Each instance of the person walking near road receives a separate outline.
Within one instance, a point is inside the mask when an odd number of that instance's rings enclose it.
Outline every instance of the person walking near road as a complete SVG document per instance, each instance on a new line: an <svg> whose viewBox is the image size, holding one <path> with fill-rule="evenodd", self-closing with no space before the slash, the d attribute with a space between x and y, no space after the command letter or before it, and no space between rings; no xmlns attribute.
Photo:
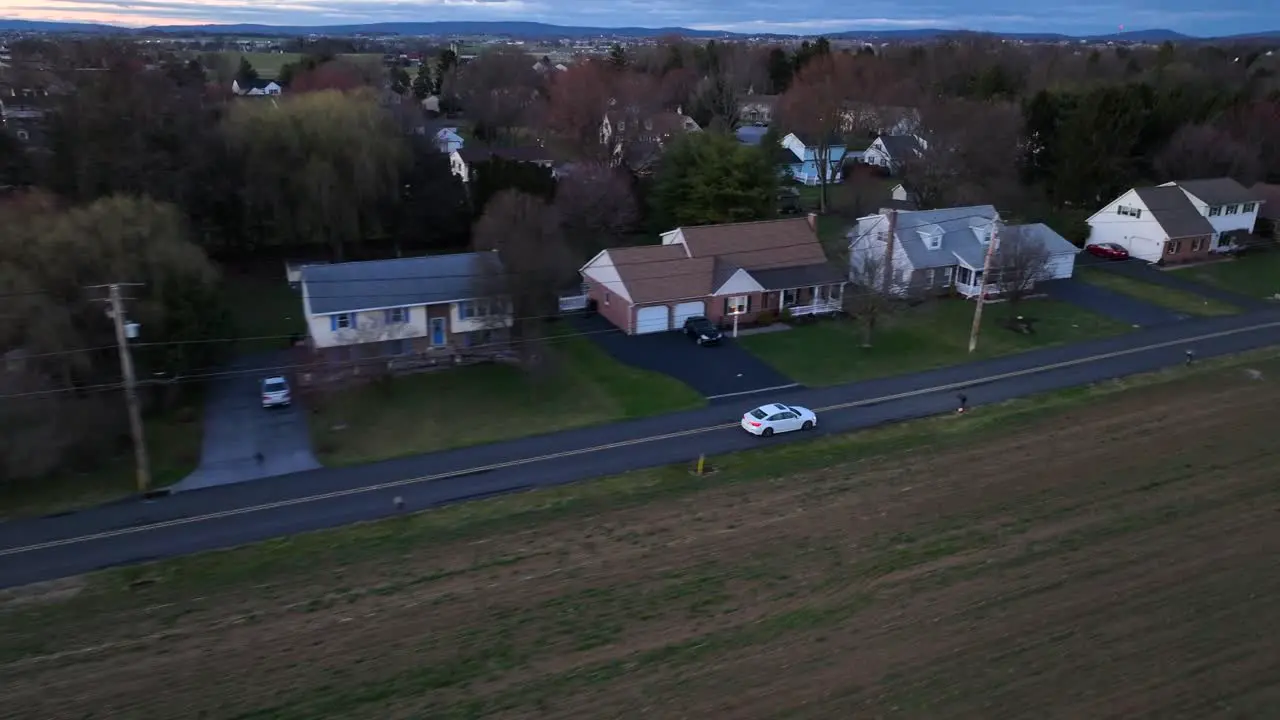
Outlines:
<svg viewBox="0 0 1280 720"><path fill-rule="evenodd" d="M964 414L967 409L967 403L968 399L966 394L960 392L957 396L958 404L957 414Z"/></svg>
<svg viewBox="0 0 1280 720"><path fill-rule="evenodd" d="M1192 366L1194 359L1194 351L1191 349L1187 349L1185 352L1185 362L1186 366Z"/></svg>

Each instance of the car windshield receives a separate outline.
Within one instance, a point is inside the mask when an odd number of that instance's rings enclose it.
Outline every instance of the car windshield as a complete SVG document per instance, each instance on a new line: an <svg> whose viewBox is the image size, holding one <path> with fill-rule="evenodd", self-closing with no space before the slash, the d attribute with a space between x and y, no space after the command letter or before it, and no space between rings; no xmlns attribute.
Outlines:
<svg viewBox="0 0 1280 720"><path fill-rule="evenodd" d="M758 408L750 412L750 415L758 420L761 420L767 417L767 413Z"/></svg>
<svg viewBox="0 0 1280 720"><path fill-rule="evenodd" d="M280 379L272 379L264 382L264 392L278 392L286 389L286 384L284 380Z"/></svg>

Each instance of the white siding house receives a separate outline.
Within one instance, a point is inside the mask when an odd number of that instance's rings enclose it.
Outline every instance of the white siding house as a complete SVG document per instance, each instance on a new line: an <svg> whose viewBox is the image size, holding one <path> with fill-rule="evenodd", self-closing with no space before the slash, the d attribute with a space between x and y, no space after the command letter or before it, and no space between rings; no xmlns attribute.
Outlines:
<svg viewBox="0 0 1280 720"><path fill-rule="evenodd" d="M891 290L894 294L955 292L969 299L984 291L982 279L983 268L993 231L1001 219L994 207L988 205L925 211L900 211L897 215L891 264ZM1041 244L1048 252L1049 260L1039 281L1069 278L1073 275L1075 258L1080 250L1044 224L1003 226L997 235L996 252L1002 238ZM890 218L884 213L860 218L849 234L850 280L866 282L865 271L867 259L872 257L879 273L884 271L884 259L888 252ZM999 293L998 288L986 285L985 294Z"/></svg>
<svg viewBox="0 0 1280 720"><path fill-rule="evenodd" d="M927 149L927 142L919 137L911 135L879 135L862 154L862 159L864 163L885 168L891 171L895 170L901 163L915 155L919 155L922 149Z"/></svg>
<svg viewBox="0 0 1280 720"><path fill-rule="evenodd" d="M1181 262L1206 259L1213 253L1231 252L1237 234L1253 234L1263 200L1261 196L1228 177L1167 183L1160 186L1133 188L1108 204L1088 219L1090 234L1087 245L1111 243L1127 248L1131 256L1151 262Z"/></svg>

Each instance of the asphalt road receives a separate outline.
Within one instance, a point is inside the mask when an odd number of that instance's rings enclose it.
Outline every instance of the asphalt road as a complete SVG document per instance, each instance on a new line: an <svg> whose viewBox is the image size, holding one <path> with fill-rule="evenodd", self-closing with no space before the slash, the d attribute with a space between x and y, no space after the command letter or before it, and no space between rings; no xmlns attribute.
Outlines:
<svg viewBox="0 0 1280 720"><path fill-rule="evenodd" d="M735 426L741 412L761 398L717 401L705 409L348 468L328 468L258 481L185 492L150 501L132 500L70 514L0 523L0 588L52 579L122 564L141 562L395 515L392 498L401 496L411 511L493 495L569 483L646 467L692 461L701 453L712 455L814 437L802 434L763 439L748 436ZM839 386L781 392L776 399L812 407L821 413L820 434L840 432L953 411L956 391L964 387L972 407L1181 364L1189 347L1202 359L1280 344L1280 311L1270 310L1246 315L1192 320L1117 337L918 373Z"/></svg>
<svg viewBox="0 0 1280 720"><path fill-rule="evenodd" d="M200 466L175 486L173 490L187 490L320 469L321 465L313 454L305 410L296 404L290 407L267 410L261 407L259 384L263 378L276 373L272 370L253 375L252 368L280 366L289 361L273 354L241 358L229 369L245 373L225 376L210 384L205 410L204 430Z"/></svg>

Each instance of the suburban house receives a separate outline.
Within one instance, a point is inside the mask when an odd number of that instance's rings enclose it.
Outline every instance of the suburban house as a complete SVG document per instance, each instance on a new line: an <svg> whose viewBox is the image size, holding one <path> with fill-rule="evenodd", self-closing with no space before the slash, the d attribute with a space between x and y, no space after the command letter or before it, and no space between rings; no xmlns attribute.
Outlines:
<svg viewBox="0 0 1280 720"><path fill-rule="evenodd" d="M356 262L306 265L300 268L301 299L307 323L309 347L328 360L338 362L374 358L456 358L497 354L504 348L512 321L508 303L493 296L492 287L502 265L494 252L479 252Z"/></svg>
<svg viewBox="0 0 1280 720"><path fill-rule="evenodd" d="M763 311L796 315L826 314L840 311L845 272L828 262L816 233L816 215L798 218L678 228L663 234L661 244L613 248L602 251L580 269L587 295L601 315L626 333L634 335L680 329L688 317L705 316L718 324L755 321Z"/></svg>
<svg viewBox="0 0 1280 720"><path fill-rule="evenodd" d="M915 194L907 189L903 184L899 183L890 189L890 200L886 203L886 207L901 210L918 210L918 199Z"/></svg>
<svg viewBox="0 0 1280 720"><path fill-rule="evenodd" d="M1229 178L1216 178L1166 183L1158 186L1130 189L1089 218L1090 234L1086 244L1114 243L1127 249L1131 256L1154 263L1174 263L1208 259L1212 253L1230 252L1238 240L1254 231L1264 197Z"/></svg>
<svg viewBox="0 0 1280 720"><path fill-rule="evenodd" d="M449 155L462 148L464 144L464 140L458 133L458 127L441 127L434 132L432 140L438 151L444 154Z"/></svg>
<svg viewBox="0 0 1280 720"><path fill-rule="evenodd" d="M863 153L863 162L885 168L892 172L896 171L902 163L913 157L918 157L923 149L927 149L927 142L918 136L910 135L879 135Z"/></svg>
<svg viewBox="0 0 1280 720"><path fill-rule="evenodd" d="M775 109L778 99L778 95L757 95L753 93L749 93L739 101L739 117L741 122L748 124L754 124L767 125L772 122Z"/></svg>
<svg viewBox="0 0 1280 720"><path fill-rule="evenodd" d="M889 235L891 220L887 212L860 218L848 235L851 277L857 278L865 268L876 266L877 276L889 264L891 292L897 295L955 292L969 299L981 293L983 270L993 231L1001 219L994 206L984 205L924 211L898 211L892 239ZM1014 238L1019 242L1039 243L1047 250L1048 260L1037 282L1071 277L1078 248L1044 224L1001 226L994 249ZM987 296L1000 291L989 283L985 290Z"/></svg>
<svg viewBox="0 0 1280 720"><path fill-rule="evenodd" d="M258 79L247 81L242 83L239 79L233 80L232 91L235 95L242 96L276 96L280 95L282 91L282 87L273 80L263 79Z"/></svg>
<svg viewBox="0 0 1280 720"><path fill-rule="evenodd" d="M600 144L611 146L615 154L620 153L625 140L660 146L673 136L682 133L701 131L701 127L690 117L682 113L682 108L677 108L677 112L660 112L642 118L634 112L621 110L608 110L602 120L600 130ZM639 123L629 129L629 123Z"/></svg>
<svg viewBox="0 0 1280 720"><path fill-rule="evenodd" d="M496 157L513 162L522 162L534 164L551 169L554 175L554 159L546 149L541 147L462 147L450 153L450 164L452 173L466 183L472 179L475 165L489 161Z"/></svg>
<svg viewBox="0 0 1280 720"><path fill-rule="evenodd" d="M787 173L797 182L809 186L822 184L823 179L819 171L818 157L820 148L816 137L805 134L789 133L780 141L781 147L778 158L779 165L785 166ZM828 139L826 158L828 168L825 179L827 183L841 183L846 147L844 140L837 136Z"/></svg>
<svg viewBox="0 0 1280 720"><path fill-rule="evenodd" d="M1262 205L1259 211L1258 220L1255 232L1268 240L1280 242L1280 184L1271 184L1259 182L1254 184L1251 189L1262 201Z"/></svg>

